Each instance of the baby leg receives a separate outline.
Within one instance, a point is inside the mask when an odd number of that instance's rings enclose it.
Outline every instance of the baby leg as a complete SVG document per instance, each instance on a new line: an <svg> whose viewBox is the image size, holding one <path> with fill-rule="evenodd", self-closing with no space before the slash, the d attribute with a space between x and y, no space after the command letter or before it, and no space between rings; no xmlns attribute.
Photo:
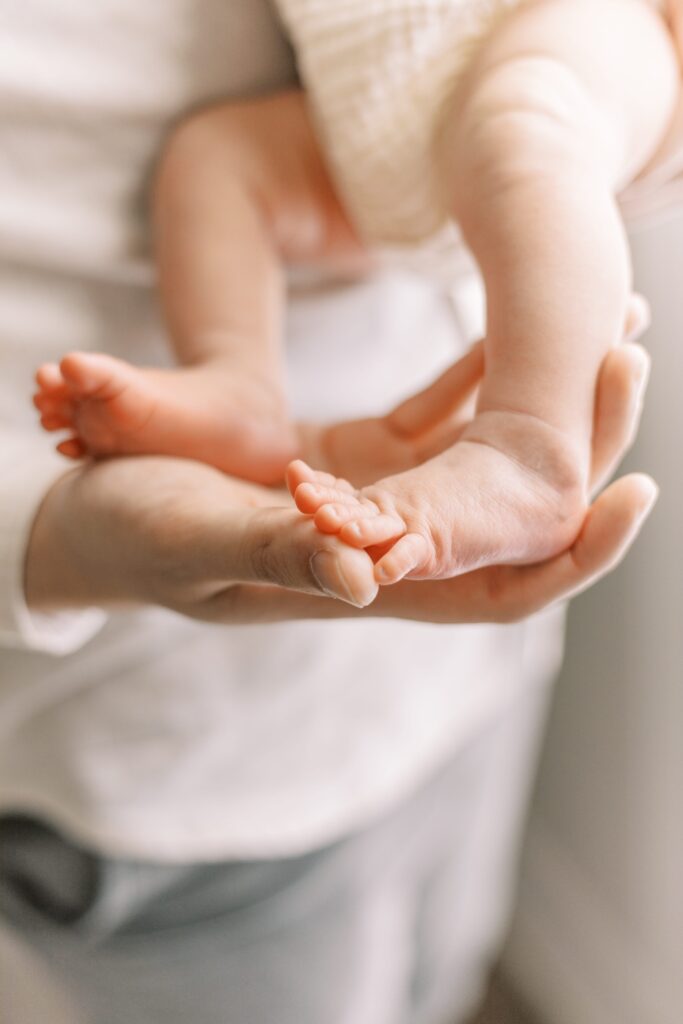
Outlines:
<svg viewBox="0 0 683 1024"><path fill-rule="evenodd" d="M263 99L215 105L182 123L169 140L159 163L153 194L161 304L181 368L173 370L138 369L107 356L77 353L39 371L37 403L46 430L70 429L72 436L58 446L68 456L144 453L173 454L206 462L224 471L266 484L281 481L288 462L298 453L298 430L288 421L284 395L281 343L284 292L282 261L327 262L361 271L368 260L336 197L319 152L302 92L292 92Z"/></svg>

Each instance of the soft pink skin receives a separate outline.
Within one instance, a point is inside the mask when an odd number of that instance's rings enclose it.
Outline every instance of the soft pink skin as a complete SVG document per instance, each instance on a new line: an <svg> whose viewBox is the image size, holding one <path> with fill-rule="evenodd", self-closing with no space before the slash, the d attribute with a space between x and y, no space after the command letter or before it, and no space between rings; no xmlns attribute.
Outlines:
<svg viewBox="0 0 683 1024"><path fill-rule="evenodd" d="M353 548L367 549L375 561L374 576L379 585L393 584L404 578L448 579L482 567L482 551L487 552L489 564L533 564L569 548L580 532L585 518L589 491L595 484L595 468L579 496L578 507L571 516L558 514L557 503L564 497L559 486L554 494L548 487L549 473L544 465L542 475L525 466L520 444L513 460L504 453L512 431L508 428L495 435L495 444L463 443L483 417L463 423L447 419L453 431L448 440L457 443L423 463L378 483L357 489L347 480L313 469L300 459L290 465L287 475L289 489L300 512L311 516L322 534L335 535ZM445 382L462 403L470 400L477 372L483 373L481 345L477 347L433 385L433 397L417 396L392 414L396 423L410 410L411 425L417 439L434 434L435 424L426 422L430 411L438 409ZM440 545L433 511L459 488L466 498L455 511L452 507L441 519L447 532ZM628 338L648 316L639 296L631 297L624 330ZM509 505L516 498L523 513L514 518ZM492 510L481 499L481 479L489 489L485 496ZM467 564L468 552L473 551L480 564ZM623 357L612 352L603 365L609 369L612 360ZM539 443L530 450L538 463ZM461 451L466 455L459 465L454 455ZM532 421L531 439L535 438L536 424ZM555 536L548 528L560 524ZM453 521L458 526L454 537L451 532ZM491 479L499 490L491 492Z"/></svg>
<svg viewBox="0 0 683 1024"><path fill-rule="evenodd" d="M221 104L192 118L175 133L160 164L155 199L162 304L183 369L163 374L80 353L40 370L38 403L46 429L70 428L75 433L58 447L68 456L138 453L183 455L266 483L277 479L292 453L310 457L318 468L366 485L358 492L294 465L289 476L300 511L310 514L330 545L334 536L375 558L374 583L391 583L405 576L443 578L495 563L532 563L561 553L579 537L586 515L590 474L591 413L598 370L610 346L618 341L630 285L627 250L613 195L651 156L664 132L679 82L671 39L649 7L634 0L534 0L501 21L479 52L453 100L435 156L457 218L483 273L489 303L484 374L478 396L478 415L461 431L451 424L407 435L399 422L373 421L368 453L384 439L395 448L388 457L373 455L373 473L360 469L349 441L359 430L348 424L339 432L289 428L281 408L278 341L282 312L282 261L289 260L361 268L367 259L330 184L307 115L305 97L295 93L238 104ZM635 83L632 69L640 63L649 71ZM232 410L221 405L224 393L232 395Z"/></svg>
<svg viewBox="0 0 683 1024"><path fill-rule="evenodd" d="M40 610L135 602L160 604L195 618L218 622L257 622L305 618L346 617L374 601L365 614L438 622L513 621L591 584L623 558L654 502L657 490L651 480L634 474L611 485L589 510L577 539L568 551L539 565L520 567L496 566L450 580L416 584L405 582L378 592L371 557L331 536L321 536L310 517L302 517L280 493L234 480L203 464L167 458L117 458L79 467L59 480L47 495L34 524L26 559L26 595L30 607ZM631 443L639 417L648 363L644 350L628 344L610 352L602 367L597 391L592 449L592 488L601 487ZM442 382L370 425L370 434L394 439L386 451L398 455L398 469L422 455L423 426L434 429L433 408L440 406L445 436L463 429L472 388L476 352L446 374L452 404L444 407ZM358 423L335 427L331 449L340 455L345 434L354 439ZM361 480L367 469L354 447L355 470ZM321 592L342 601L320 601ZM373 453L369 467L373 472L378 454Z"/></svg>
<svg viewBox="0 0 683 1024"><path fill-rule="evenodd" d="M435 149L435 168L484 279L487 303L485 371L477 401L477 413L456 444L417 467L355 490L302 468L289 474L299 511L312 516L320 531L373 554L377 583L390 585L401 579L445 579L493 564L527 564L550 558L569 547L578 535L587 509L591 415L596 375L608 348L618 340L630 289L629 251L615 200L618 191L650 160L665 134L681 88L672 37L657 14L646 4L621 0L534 0L501 19L476 54L451 99ZM632 74L636 65L647 74L644 89Z"/></svg>
<svg viewBox="0 0 683 1024"><path fill-rule="evenodd" d="M456 445L418 467L356 491L342 483L328 484L322 476L305 474L301 480L292 479L294 499L301 513L312 514L320 532L336 535L356 548L374 549L391 546L376 562L375 577L379 584L392 584L407 576L416 579L445 579L491 564L530 564L552 556L567 548L576 537L585 516L587 501L584 481L577 479L562 449L536 420L514 414L487 414L476 418ZM541 472L533 467L541 460Z"/></svg>
<svg viewBox="0 0 683 1024"><path fill-rule="evenodd" d="M268 485L281 481L284 467L299 451L296 429L288 419L281 395L269 385L268 378L241 372L239 366L208 362L197 366L168 370L142 369L105 354L75 352L64 357L59 364L45 364L35 377L39 388L33 402L41 413L41 424L47 431L72 431L72 436L56 446L61 453L72 458L135 454L162 454L196 458L226 472Z"/></svg>
<svg viewBox="0 0 683 1024"><path fill-rule="evenodd" d="M35 401L45 430L68 432L56 447L72 459L132 454L169 455L199 460L233 475L264 484L281 483L288 462L298 455L313 457L316 431L305 427L302 438L288 416L283 384L281 334L284 317L284 262L326 265L343 274L357 276L366 272L371 263L337 198L315 139L302 92L296 91L261 99L221 104L188 118L172 133L159 162L153 195L160 302L180 367L168 370L141 368L102 353L75 352L38 370Z"/></svg>

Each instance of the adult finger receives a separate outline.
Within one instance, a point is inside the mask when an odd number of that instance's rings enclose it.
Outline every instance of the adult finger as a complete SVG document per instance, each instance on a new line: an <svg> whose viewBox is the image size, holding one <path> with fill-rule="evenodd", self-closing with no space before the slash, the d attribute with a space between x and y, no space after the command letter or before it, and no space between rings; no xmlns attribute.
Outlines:
<svg viewBox="0 0 683 1024"><path fill-rule="evenodd" d="M628 343L611 350L604 359L600 372L596 394L590 486L592 491L598 491L610 477L631 445L637 433L650 371L650 359L646 350L636 343Z"/></svg>
<svg viewBox="0 0 683 1024"><path fill-rule="evenodd" d="M405 438L415 438L425 433L457 410L471 394L483 376L484 368L484 355L483 342L479 341L463 357L450 367L427 388L403 402L388 414L386 421L394 432Z"/></svg>
<svg viewBox="0 0 683 1024"><path fill-rule="evenodd" d="M651 311L649 303L643 295L634 292L629 296L624 325L624 342L634 342L647 330L651 322Z"/></svg>
<svg viewBox="0 0 683 1024"><path fill-rule="evenodd" d="M616 467L630 447L638 431L650 369L650 358L646 351L634 343L651 324L651 311L648 301L638 293L631 293L627 305L623 331L623 344L610 351L603 362L598 379L594 417L590 487L593 493L597 492L612 475Z"/></svg>
<svg viewBox="0 0 683 1024"><path fill-rule="evenodd" d="M658 488L652 479L642 474L632 474L615 482L600 495L589 511L580 534L570 549L547 562L532 566L504 567L490 592L490 604L494 620L513 621L527 616L556 601L569 599L587 588L616 567L631 546L657 500Z"/></svg>
<svg viewBox="0 0 683 1024"><path fill-rule="evenodd" d="M357 607L365 607L374 600L378 589L374 577L372 560L366 552L346 545L337 536L320 534L311 519L289 508L263 508L246 512L242 509L222 517L213 529L205 531L200 554L195 548L195 566L199 557L207 571L212 566L209 583L201 595L202 601L225 589L227 585L246 583L274 584L287 589L312 594L336 597Z"/></svg>

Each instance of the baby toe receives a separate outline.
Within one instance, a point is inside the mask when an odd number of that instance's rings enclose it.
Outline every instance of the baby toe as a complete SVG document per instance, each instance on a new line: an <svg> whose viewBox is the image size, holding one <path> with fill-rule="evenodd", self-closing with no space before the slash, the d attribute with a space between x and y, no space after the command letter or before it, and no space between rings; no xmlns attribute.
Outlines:
<svg viewBox="0 0 683 1024"><path fill-rule="evenodd" d="M44 412L53 411L57 404L57 399L50 394L42 391L39 391L32 396L32 403L39 411Z"/></svg>
<svg viewBox="0 0 683 1024"><path fill-rule="evenodd" d="M117 358L100 353L74 352L63 357L59 367L71 394L77 399L90 398L106 401L118 398L136 377L137 369Z"/></svg>
<svg viewBox="0 0 683 1024"><path fill-rule="evenodd" d="M58 365L53 363L48 363L41 366L37 371L35 375L35 380L38 386L45 392L51 392L61 390L65 390L65 385L64 380Z"/></svg>
<svg viewBox="0 0 683 1024"><path fill-rule="evenodd" d="M72 459L80 459L87 455L87 450L84 444L79 438L73 437L59 443L56 447L59 452L65 456Z"/></svg>
<svg viewBox="0 0 683 1024"><path fill-rule="evenodd" d="M303 460L297 459L290 463L286 472L286 478L290 493L294 494L297 488L304 484L309 484L331 488L349 493L354 493L354 488L349 482L325 471L315 470Z"/></svg>
<svg viewBox="0 0 683 1024"><path fill-rule="evenodd" d="M374 514L371 510L359 504L355 501L347 503L339 502L333 502L322 505L316 512L314 516L314 523L321 532L328 533L337 533L346 524L356 520L360 516L369 516Z"/></svg>
<svg viewBox="0 0 683 1024"><path fill-rule="evenodd" d="M375 565L374 575L377 582L381 585L390 585L398 582L411 572L423 566L428 554L427 543L421 535L413 533L403 535L390 550Z"/></svg>
<svg viewBox="0 0 683 1024"><path fill-rule="evenodd" d="M307 514L314 514L323 506L331 503L336 504L348 504L357 505L358 501L355 494L330 486L319 485L311 482L300 484L294 494L294 499L298 509Z"/></svg>
<svg viewBox="0 0 683 1024"><path fill-rule="evenodd" d="M60 362L59 369L64 380L70 389L74 389L78 392L82 391L86 393L96 390L100 385L99 374L94 380L92 375L93 357L87 353L73 352L63 357Z"/></svg>
<svg viewBox="0 0 683 1024"><path fill-rule="evenodd" d="M337 477L332 474L325 471L311 470L311 475L307 481L322 487L328 487L337 491L341 491L346 493L355 494L355 489L351 483L343 478Z"/></svg>
<svg viewBox="0 0 683 1024"><path fill-rule="evenodd" d="M73 426L72 420L64 417L56 413L45 413L41 415L40 422L43 429L49 432L60 430Z"/></svg>
<svg viewBox="0 0 683 1024"><path fill-rule="evenodd" d="M66 396L46 394L42 392L38 392L33 396L32 400L35 407L44 415L57 415L68 420L73 419L74 411L73 403Z"/></svg>
<svg viewBox="0 0 683 1024"><path fill-rule="evenodd" d="M341 527L340 538L352 546L364 548L387 543L401 537L406 532L406 525L400 518L387 514L367 514L363 517L354 516L352 521L348 521Z"/></svg>
<svg viewBox="0 0 683 1024"><path fill-rule="evenodd" d="M315 476L315 472L303 459L296 459L288 464L285 474L285 480L290 493L293 497L298 487L307 482L313 482Z"/></svg>

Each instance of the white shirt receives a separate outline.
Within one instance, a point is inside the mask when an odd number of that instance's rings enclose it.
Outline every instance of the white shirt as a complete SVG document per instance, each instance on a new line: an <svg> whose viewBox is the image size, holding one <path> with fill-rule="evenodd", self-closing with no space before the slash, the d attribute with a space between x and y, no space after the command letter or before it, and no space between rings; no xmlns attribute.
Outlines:
<svg viewBox="0 0 683 1024"><path fill-rule="evenodd" d="M103 349L140 363L169 360L151 282L144 209L149 168L172 118L211 98L273 89L294 79L290 51L265 0L107 0L62 4L33 0L0 9L0 570L0 809L40 814L83 841L110 853L161 860L270 856L310 849L368 821L405 796L521 691L548 679L560 659L561 612L516 627L443 627L382 621L290 624L226 628L201 625L156 608L106 618L99 612L39 619L25 609L20 571L29 527L44 492L65 467L37 426L29 398L34 367L72 348ZM389 274L366 284L293 295L288 328L291 383L295 409L308 416L366 414L415 389L453 357L457 328L450 302L423 282ZM355 371L363 354L363 380Z"/></svg>

